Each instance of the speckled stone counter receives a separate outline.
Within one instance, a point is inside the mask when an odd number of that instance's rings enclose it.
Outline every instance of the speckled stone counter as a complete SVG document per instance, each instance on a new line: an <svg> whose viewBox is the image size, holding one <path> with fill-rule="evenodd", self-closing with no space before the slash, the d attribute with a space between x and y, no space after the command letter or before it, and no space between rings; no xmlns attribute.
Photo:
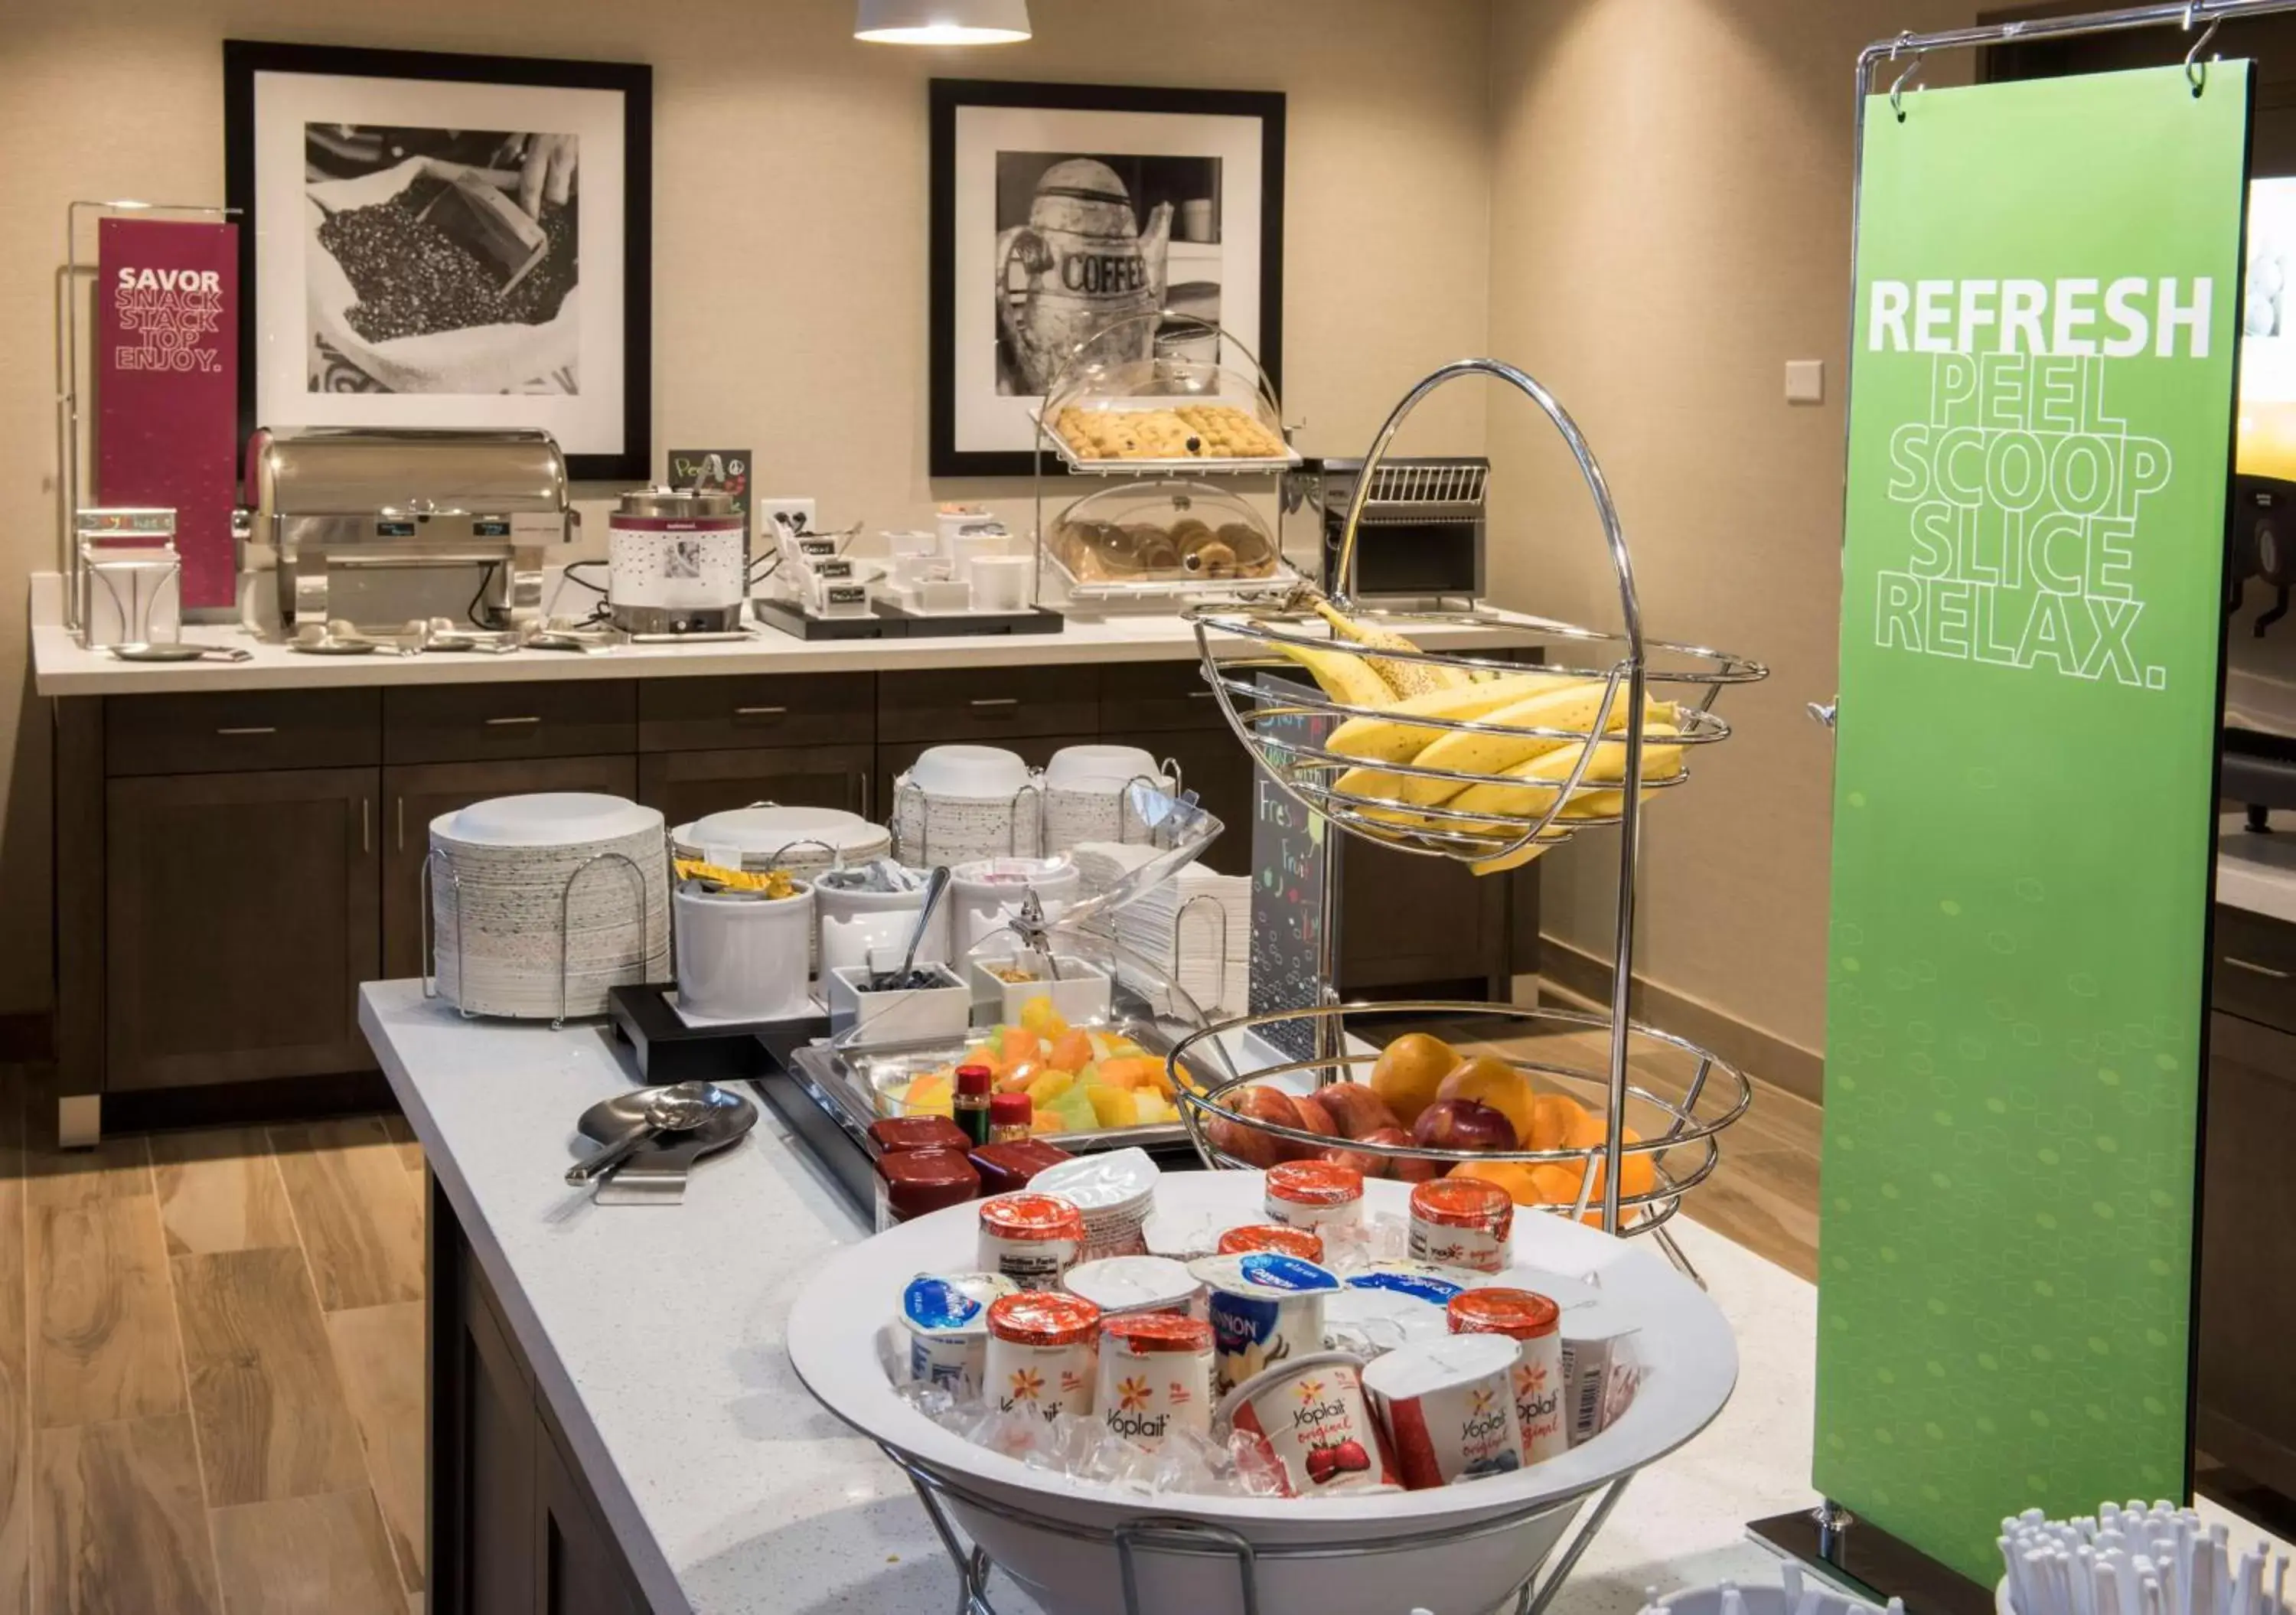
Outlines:
<svg viewBox="0 0 2296 1615"><path fill-rule="evenodd" d="M359 1019L631 1571L655 1610L710 1615L943 1615L955 1600L955 1577L902 1475L815 1403L789 1367L782 1335L790 1305L822 1254L866 1231L769 1107L748 1141L698 1170L680 1207L599 1209L562 1182L574 1118L591 1103L636 1084L636 1070L604 1026L465 1021L410 981L363 988ZM1639 1477L1555 1606L1568 1615L1631 1615L1646 1587L1768 1575L1769 1554L1743 1539L1743 1521L1808 1504L1816 1299L1812 1287L1704 1229L1676 1226L1738 1334L1744 1367L1734 1402L1701 1438ZM1006 1615L1032 1607L1006 1586L998 1607Z"/></svg>

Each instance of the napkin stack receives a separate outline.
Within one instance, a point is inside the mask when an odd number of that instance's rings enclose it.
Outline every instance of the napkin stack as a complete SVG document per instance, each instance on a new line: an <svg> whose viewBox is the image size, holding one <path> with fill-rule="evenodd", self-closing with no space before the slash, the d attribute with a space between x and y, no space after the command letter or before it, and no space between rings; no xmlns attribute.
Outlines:
<svg viewBox="0 0 2296 1615"><path fill-rule="evenodd" d="M1165 972L1208 1017L1246 1013L1250 1000L1250 884L1247 877L1221 875L1194 862L1102 919L1122 947ZM1107 890L1157 853L1149 847L1086 841L1071 850L1088 898Z"/></svg>

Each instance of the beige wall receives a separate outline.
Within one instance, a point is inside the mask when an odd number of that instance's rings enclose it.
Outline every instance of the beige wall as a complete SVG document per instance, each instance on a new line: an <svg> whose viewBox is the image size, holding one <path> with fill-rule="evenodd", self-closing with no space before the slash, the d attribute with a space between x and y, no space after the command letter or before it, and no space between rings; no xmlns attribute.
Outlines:
<svg viewBox="0 0 2296 1615"><path fill-rule="evenodd" d="M1138 7L1099 0L1033 0L1036 40L992 51L923 52L854 44L848 0L696 0L655 8L610 0L71 0L5 6L0 43L0 216L12 223L12 249L0 255L0 689L24 690L24 577L54 554L53 291L67 201L111 195L221 201L221 38L231 37L652 61L656 89L655 439L753 444L764 491L817 496L826 519L911 526L938 496L991 497L1021 512L1026 485L931 484L925 469L926 78L945 75L1284 89L1290 94L1284 404L1310 452L1357 452L1401 389L1437 362L1481 347L1488 326L1488 0L1165 0ZM0 702L0 1012L44 1005L49 995L48 715L27 693ZM1481 402L1460 398L1432 409L1430 439L1455 453L1480 448Z"/></svg>
<svg viewBox="0 0 2296 1615"><path fill-rule="evenodd" d="M1912 0L1496 0L1493 39L1494 192L1491 348L1546 381L1591 438L1619 502L1636 564L1646 626L1656 636L1732 649L1769 663L1771 679L1723 698L1736 737L1699 759L1691 789L1655 804L1647 820L1637 973L1806 1049L1822 1043L1831 750L1802 706L1833 691L1849 253L1851 73L1860 46L1898 30L1965 24L1973 7ZM1618 600L1576 470L1529 404L1493 398L1488 430L1501 513L1493 552L1499 594L1510 603L1615 627ZM1548 931L1607 958L1614 921L1615 842L1592 836L1545 859ZM1824 358L1828 398L1821 407L1783 403L1783 364L1789 358ZM1939 62L1929 79L1948 82L1956 64Z"/></svg>

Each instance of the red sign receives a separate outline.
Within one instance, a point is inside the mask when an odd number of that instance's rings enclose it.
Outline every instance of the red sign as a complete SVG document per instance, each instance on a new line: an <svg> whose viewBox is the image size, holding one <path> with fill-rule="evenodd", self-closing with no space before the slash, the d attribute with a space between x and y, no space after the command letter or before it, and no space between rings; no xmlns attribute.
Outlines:
<svg viewBox="0 0 2296 1615"><path fill-rule="evenodd" d="M238 230L229 223L111 218L99 221L94 387L97 397L95 498L101 504L172 507L176 511L184 607L232 605L237 576L229 518L236 498Z"/></svg>

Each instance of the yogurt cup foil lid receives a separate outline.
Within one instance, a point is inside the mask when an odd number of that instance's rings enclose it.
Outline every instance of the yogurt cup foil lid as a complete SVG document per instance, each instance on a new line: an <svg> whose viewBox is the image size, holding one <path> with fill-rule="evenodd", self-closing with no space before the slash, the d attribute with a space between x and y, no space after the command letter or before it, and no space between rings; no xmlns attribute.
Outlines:
<svg viewBox="0 0 2296 1615"><path fill-rule="evenodd" d="M1364 1370L1365 1389L1393 1401L1414 1398L1509 1372L1519 1358L1520 1347L1511 1337L1488 1334L1450 1335L1406 1347L1381 1357Z"/></svg>
<svg viewBox="0 0 2296 1615"><path fill-rule="evenodd" d="M913 1329L928 1333L985 1333L987 1307L999 1297L1018 1292L1013 1282L1002 1275L974 1273L952 1275L919 1275L904 1289L901 1316Z"/></svg>
<svg viewBox="0 0 2296 1615"><path fill-rule="evenodd" d="M1347 1275L1344 1285L1350 1290L1393 1291L1441 1308L1468 1285L1460 1282L1464 1275L1430 1264L1409 1261L1391 1261L1369 1265Z"/></svg>
<svg viewBox="0 0 2296 1615"><path fill-rule="evenodd" d="M1046 1168L1029 1181L1031 1191L1057 1194L1077 1205L1089 1218L1132 1208L1152 1196L1161 1173L1144 1149L1135 1147L1083 1156Z"/></svg>
<svg viewBox="0 0 2296 1615"><path fill-rule="evenodd" d="M1339 1279L1322 1266L1276 1252L1257 1251L1203 1258L1187 1265L1192 1275L1214 1290L1234 1294L1275 1297L1286 1294L1327 1293L1341 1288Z"/></svg>

